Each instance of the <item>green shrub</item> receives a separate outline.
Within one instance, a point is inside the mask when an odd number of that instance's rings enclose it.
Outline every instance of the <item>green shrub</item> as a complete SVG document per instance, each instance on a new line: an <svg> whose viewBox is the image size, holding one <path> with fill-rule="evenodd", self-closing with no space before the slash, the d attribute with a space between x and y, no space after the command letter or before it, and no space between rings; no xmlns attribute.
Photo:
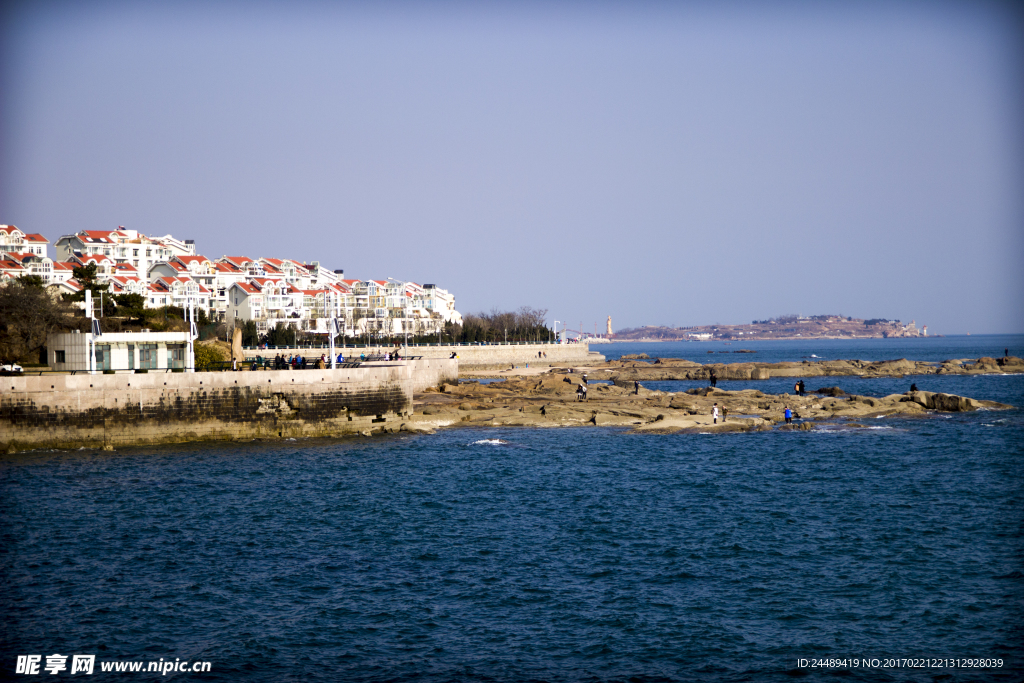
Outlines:
<svg viewBox="0 0 1024 683"><path fill-rule="evenodd" d="M148 373L148 369L136 369L135 372L137 374L144 374Z"/></svg>
<svg viewBox="0 0 1024 683"><path fill-rule="evenodd" d="M201 372L211 371L212 364L226 360L218 348L209 344L197 344L194 349L195 359L195 370Z"/></svg>
<svg viewBox="0 0 1024 683"><path fill-rule="evenodd" d="M103 374L107 375L107 374L111 375L115 374L115 371L111 369L104 369L103 372Z"/></svg>

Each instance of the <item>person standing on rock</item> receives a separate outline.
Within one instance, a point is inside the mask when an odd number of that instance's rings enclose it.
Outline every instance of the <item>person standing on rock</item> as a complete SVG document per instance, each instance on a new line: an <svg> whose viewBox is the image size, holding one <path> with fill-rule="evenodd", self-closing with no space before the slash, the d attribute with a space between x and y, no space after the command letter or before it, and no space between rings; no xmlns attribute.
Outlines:
<svg viewBox="0 0 1024 683"><path fill-rule="evenodd" d="M722 418L723 424L725 423L727 419L728 409L727 407L723 405L722 408Z"/></svg>
<svg viewBox="0 0 1024 683"><path fill-rule="evenodd" d="M792 423L792 412L790 408L786 405L784 412L784 419L786 424Z"/></svg>
<svg viewBox="0 0 1024 683"><path fill-rule="evenodd" d="M717 402L713 406L712 412L713 420L713 424L717 424L719 412L719 408Z"/></svg>
<svg viewBox="0 0 1024 683"><path fill-rule="evenodd" d="M638 380L634 380L634 387L635 395L638 395L639 393L640 384Z"/></svg>

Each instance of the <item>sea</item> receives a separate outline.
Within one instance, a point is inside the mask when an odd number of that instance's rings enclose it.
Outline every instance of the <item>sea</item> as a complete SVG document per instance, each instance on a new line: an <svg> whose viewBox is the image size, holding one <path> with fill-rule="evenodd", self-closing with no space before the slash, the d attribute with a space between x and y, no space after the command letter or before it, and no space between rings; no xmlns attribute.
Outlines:
<svg viewBox="0 0 1024 683"><path fill-rule="evenodd" d="M988 375L967 377L811 378L807 389L835 385L852 394L883 395L917 387L1008 403L1014 410L878 418L854 430L826 424L810 431L668 435L634 434L623 428L458 428L427 435L189 444L116 450L35 451L0 459L0 672L2 680L357 681L626 681L787 681L791 680L936 681L1024 681L1024 376ZM594 347L610 358L631 353L719 362L852 358L929 360L1024 354L1024 335L917 339L613 344ZM791 391L790 381L721 381L718 387ZM663 382L658 390L683 390L695 383Z"/></svg>

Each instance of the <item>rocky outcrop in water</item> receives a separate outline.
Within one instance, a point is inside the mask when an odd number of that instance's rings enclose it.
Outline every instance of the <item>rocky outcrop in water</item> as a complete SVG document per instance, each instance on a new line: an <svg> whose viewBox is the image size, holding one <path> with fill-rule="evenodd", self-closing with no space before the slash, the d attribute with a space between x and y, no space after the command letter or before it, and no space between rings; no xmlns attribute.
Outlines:
<svg viewBox="0 0 1024 683"><path fill-rule="evenodd" d="M594 379L607 379L625 384L633 381L686 380L710 380L712 371L719 380L763 380L775 377L789 377L796 378L853 376L864 377L903 377L909 375L1024 373L1024 360L1013 356L1002 358L956 359L935 363L902 359L883 361L829 360L776 363L745 362L741 363L713 363L703 364L681 359L656 359L651 362L632 360L611 361L591 366L588 370Z"/></svg>
<svg viewBox="0 0 1024 683"><path fill-rule="evenodd" d="M754 389L734 391L704 388L675 393L652 391L642 388L637 394L631 385L588 384L587 401L578 401L579 374L553 371L545 374L486 384L470 381L417 395L414 404L415 415L409 420L409 431L460 425L479 426L628 426L639 432L720 431L770 430L784 422L784 412L787 407L793 411L796 425L829 422L839 426L857 427L857 421L894 415L917 415L932 411L969 411L981 408L1006 409L1012 406L946 394L927 392L911 392L878 398L844 394L832 387L823 391L824 395L769 395ZM716 403L722 415L716 424L711 416Z"/></svg>

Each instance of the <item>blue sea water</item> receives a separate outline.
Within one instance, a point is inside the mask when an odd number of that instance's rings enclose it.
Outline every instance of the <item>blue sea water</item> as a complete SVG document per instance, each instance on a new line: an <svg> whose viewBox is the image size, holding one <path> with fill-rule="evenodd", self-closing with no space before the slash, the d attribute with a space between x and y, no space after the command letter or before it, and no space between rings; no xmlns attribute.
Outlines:
<svg viewBox="0 0 1024 683"><path fill-rule="evenodd" d="M710 435L636 435L620 429L452 429L433 435L192 445L122 450L24 453L0 460L0 677L16 680L15 659L20 654L96 654L98 661L210 660L211 672L160 675L168 680L269 681L782 681L808 674L812 681L844 672L850 680L1024 680L1024 410L878 419L864 429ZM1004 662L999 669L800 669L799 659L994 658ZM1024 406L1024 376L940 377L968 395ZM825 383L876 396L901 389L911 380L828 378ZM97 679L152 680L157 674L102 673L96 665ZM997 355L969 345L950 357ZM883 358L919 357L882 348Z"/></svg>
<svg viewBox="0 0 1024 683"><path fill-rule="evenodd" d="M646 354L651 357L678 358L704 363L751 362L788 362L806 360L851 360L877 361L904 358L917 361L936 362L959 358L1000 357L1008 350L1010 355L1024 357L1024 335L958 335L946 337L937 337L846 339L800 339L715 341L699 342L618 342L592 345L590 350L600 352L609 360L616 360L626 354ZM740 349L755 351L755 354L734 354Z"/></svg>

